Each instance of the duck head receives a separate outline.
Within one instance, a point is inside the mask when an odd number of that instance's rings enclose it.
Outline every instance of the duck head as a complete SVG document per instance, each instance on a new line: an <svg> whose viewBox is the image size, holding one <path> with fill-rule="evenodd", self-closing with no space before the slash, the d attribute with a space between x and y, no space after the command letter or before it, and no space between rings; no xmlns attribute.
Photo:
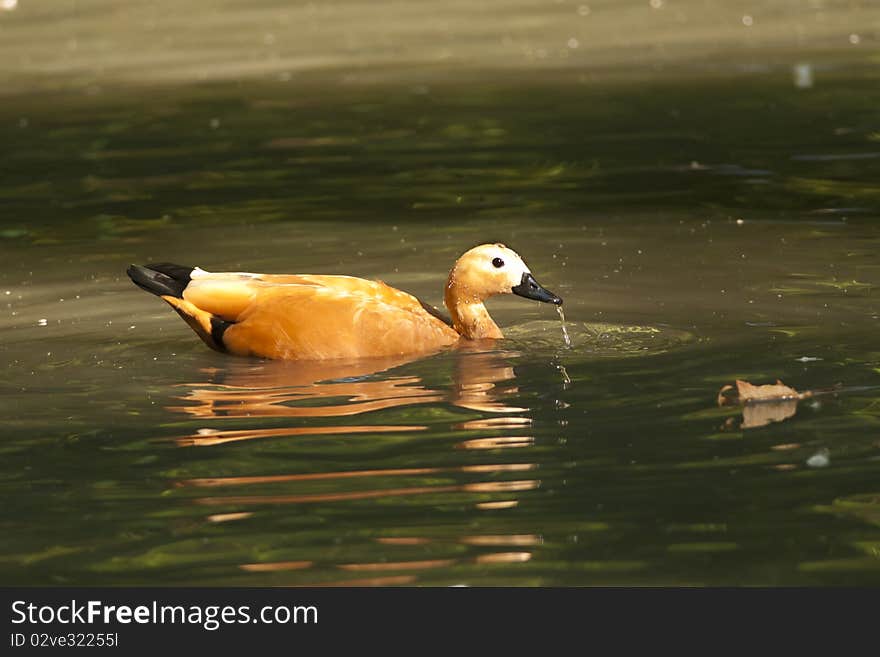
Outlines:
<svg viewBox="0 0 880 657"><path fill-rule="evenodd" d="M452 316L455 329L462 335L469 338L503 338L500 330L488 314L483 303L489 297L500 294L515 294L530 299L561 305L562 299L539 284L519 254L502 244L482 244L469 250L460 257L450 273L445 292L445 302Z"/></svg>

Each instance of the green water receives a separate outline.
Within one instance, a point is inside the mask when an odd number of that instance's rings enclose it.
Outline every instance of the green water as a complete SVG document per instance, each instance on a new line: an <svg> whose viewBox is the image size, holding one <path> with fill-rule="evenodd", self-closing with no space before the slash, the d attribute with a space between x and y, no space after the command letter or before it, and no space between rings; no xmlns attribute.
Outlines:
<svg viewBox="0 0 880 657"><path fill-rule="evenodd" d="M844 19L838 42L805 44L797 51L723 45L710 57L639 66L630 50L618 68L581 61L476 66L419 68L375 64L354 80L345 66L286 75L238 75L230 79L133 81L120 72L97 88L86 63L67 77L11 77L0 108L0 488L0 580L3 584L304 585L880 584L880 85L869 35L854 49ZM439 306L447 270L463 250L486 241L503 241L521 253L540 282L564 298L570 349L553 308L516 297L491 300L488 308L509 337L499 344L410 359L319 364L263 362L209 352L166 305L132 286L123 272L131 262L170 261L216 270L349 274L385 280ZM717 391L737 378L829 392L769 415L765 423L716 402ZM812 86L798 88L796 65L811 64ZM33 31L24 1L13 18Z"/></svg>

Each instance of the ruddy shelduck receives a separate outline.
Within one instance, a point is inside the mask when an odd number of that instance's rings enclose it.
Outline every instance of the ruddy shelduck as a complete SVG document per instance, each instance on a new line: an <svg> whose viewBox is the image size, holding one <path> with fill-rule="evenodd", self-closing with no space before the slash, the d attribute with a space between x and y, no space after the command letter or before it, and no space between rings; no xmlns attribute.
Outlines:
<svg viewBox="0 0 880 657"><path fill-rule="evenodd" d="M227 353L277 359L304 360L381 357L428 352L466 340L503 338L502 332L490 316L483 302L491 296L509 293L544 302L562 305L562 299L538 284L520 255L502 244L484 244L468 250L456 262L449 275L443 298L452 318L446 319L439 311L411 295L379 281L336 275L274 275L232 272L215 274L198 268L169 264L131 265L127 272L134 283L168 302L210 348Z"/></svg>

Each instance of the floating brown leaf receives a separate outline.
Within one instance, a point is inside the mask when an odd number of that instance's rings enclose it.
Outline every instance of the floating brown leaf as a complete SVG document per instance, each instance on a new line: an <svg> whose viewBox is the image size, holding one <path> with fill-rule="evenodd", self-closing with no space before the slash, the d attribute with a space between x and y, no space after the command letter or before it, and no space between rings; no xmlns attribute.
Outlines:
<svg viewBox="0 0 880 657"><path fill-rule="evenodd" d="M737 404L743 405L743 421L739 428L744 429L762 427L774 422L780 422L796 414L798 400L814 396L812 391L800 392L784 384L778 378L775 384L755 385L743 380L736 380L735 386L729 384L722 387L718 394L718 406ZM732 418L725 424L725 428L732 428ZM736 395L724 394L735 389Z"/></svg>
<svg viewBox="0 0 880 657"><path fill-rule="evenodd" d="M718 395L718 404L722 406L735 403L746 404L760 402L776 402L792 400L799 400L810 397L814 394L810 391L800 393L793 388L787 386L777 379L776 383L756 386L746 381L740 380L735 381L737 393L736 399L724 393L730 390L734 390L734 386L729 384L722 387Z"/></svg>

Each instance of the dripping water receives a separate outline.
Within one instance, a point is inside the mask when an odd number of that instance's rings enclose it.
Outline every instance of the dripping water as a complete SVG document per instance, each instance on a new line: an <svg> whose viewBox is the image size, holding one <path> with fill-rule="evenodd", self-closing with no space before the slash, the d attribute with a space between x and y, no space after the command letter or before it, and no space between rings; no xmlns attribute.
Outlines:
<svg viewBox="0 0 880 657"><path fill-rule="evenodd" d="M563 337L565 344L567 348L571 348L572 344L565 322L564 312L561 305L557 305L556 309L559 315L561 322Z"/></svg>
<svg viewBox="0 0 880 657"><path fill-rule="evenodd" d="M571 386L571 380L563 364L557 364L557 370L562 374L563 378L563 389L566 390Z"/></svg>

